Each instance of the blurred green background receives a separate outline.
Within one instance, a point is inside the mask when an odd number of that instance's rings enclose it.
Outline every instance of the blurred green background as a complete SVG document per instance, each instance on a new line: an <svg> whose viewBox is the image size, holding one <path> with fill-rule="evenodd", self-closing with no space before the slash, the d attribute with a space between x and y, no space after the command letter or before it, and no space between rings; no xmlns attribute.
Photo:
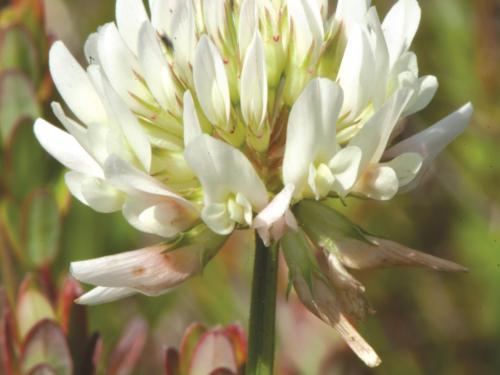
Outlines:
<svg viewBox="0 0 500 375"><path fill-rule="evenodd" d="M355 275L367 286L367 295L377 313L359 325L360 331L379 353L384 363L376 370L367 369L345 346L331 329L300 313L300 323L294 315L298 308L293 299L280 301L278 358L279 374L500 374L500 2L496 0L421 0L422 20L413 49L419 58L421 74L435 74L441 85L436 97L427 109L409 119L406 132L412 134L436 121L468 101L474 103L475 111L472 126L438 158L431 178L415 192L399 196L388 203L350 200L343 210L351 219L371 232L470 267L469 274L442 274L410 269L396 269L365 272ZM7 33L12 16L2 2L0 50L0 119L2 139L2 157L0 161L1 191L0 273L7 291L15 289L28 271L57 285L66 273L70 262L142 247L158 240L133 230L119 214L101 215L70 199L62 183L62 170L36 143L31 135L32 119L40 115L53 121L48 105L57 96L46 74L48 41L34 14L30 32ZM117 342L127 322L137 315L144 316L150 328L147 354L134 371L138 374L158 374L165 346L178 346L184 328L192 321L200 321L209 325L236 322L246 325L252 261L252 237L242 232L243 241L228 247L207 267L202 275L188 282L172 293L156 298L137 297L87 309L91 328L102 333L105 355ZM82 62L82 47L86 36L101 24L114 20L114 2L97 0L46 0L45 5L46 33L64 41ZM373 1L382 16L394 1ZM290 342L301 342L299 352L293 352Z"/></svg>

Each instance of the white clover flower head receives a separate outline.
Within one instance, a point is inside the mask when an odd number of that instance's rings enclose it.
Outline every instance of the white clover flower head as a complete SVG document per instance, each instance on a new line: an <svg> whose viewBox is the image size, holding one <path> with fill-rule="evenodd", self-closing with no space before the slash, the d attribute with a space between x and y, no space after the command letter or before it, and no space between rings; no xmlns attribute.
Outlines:
<svg viewBox="0 0 500 375"><path fill-rule="evenodd" d="M416 186L437 154L467 127L473 109L470 103L421 133L392 146L402 119L428 106L438 87L434 76L419 77L416 55L409 50L421 17L417 0L398 0L381 23L369 0L339 0L336 9L329 9L327 0L149 0L149 15L141 0L116 0L116 22L105 24L87 38L84 49L88 64L84 70L61 42L54 43L50 51L50 70L57 89L73 116L68 116L59 103L52 103L53 110L66 132L39 118L35 124L35 134L44 148L70 170L65 176L68 188L77 199L99 212L121 211L130 224L141 231L170 239L168 244L71 265L75 278L98 286L79 302L98 303L140 292L151 295L163 293L199 271L237 228L255 228L266 244L279 241L286 233L295 233L305 222L319 224L314 214L297 214L296 207L313 202L318 210L325 199L355 195L384 201ZM321 318L331 323L334 315L328 314L312 293L305 302ZM309 273L308 262L294 271L296 288L303 290L304 269ZM338 252L327 258L338 276L343 273ZM324 248L319 238L307 233L310 250ZM376 366L378 358L372 350L367 358L351 345L368 364ZM312 290L315 283L305 282Z"/></svg>

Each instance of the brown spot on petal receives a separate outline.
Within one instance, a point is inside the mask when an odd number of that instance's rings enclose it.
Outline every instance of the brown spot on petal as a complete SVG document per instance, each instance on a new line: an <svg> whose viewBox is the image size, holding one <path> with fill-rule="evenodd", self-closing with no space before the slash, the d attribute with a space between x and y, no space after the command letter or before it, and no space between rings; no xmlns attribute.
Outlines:
<svg viewBox="0 0 500 375"><path fill-rule="evenodd" d="M144 267L140 266L138 267L137 267L132 271L134 272L132 272L134 276L138 277L144 274L146 270L145 269Z"/></svg>

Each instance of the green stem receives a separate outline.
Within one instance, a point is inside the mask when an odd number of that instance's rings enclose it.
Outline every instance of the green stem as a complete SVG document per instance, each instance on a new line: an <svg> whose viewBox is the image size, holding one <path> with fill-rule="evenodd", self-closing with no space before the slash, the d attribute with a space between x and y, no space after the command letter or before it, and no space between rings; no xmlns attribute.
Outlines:
<svg viewBox="0 0 500 375"><path fill-rule="evenodd" d="M278 246L274 245L268 248L264 244L258 234L256 234L256 249L253 274L251 305L249 324L249 346L248 361L246 367L246 375L273 375L273 370L275 343L275 325L277 278L278 262Z"/></svg>

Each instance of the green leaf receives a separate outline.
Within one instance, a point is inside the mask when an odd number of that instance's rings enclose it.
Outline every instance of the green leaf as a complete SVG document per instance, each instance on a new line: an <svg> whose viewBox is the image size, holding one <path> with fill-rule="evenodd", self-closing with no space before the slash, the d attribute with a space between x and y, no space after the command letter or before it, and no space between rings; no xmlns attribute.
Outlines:
<svg viewBox="0 0 500 375"><path fill-rule="evenodd" d="M28 373L43 364L50 366L57 375L73 375L73 365L68 347L63 333L60 327L54 322L50 320L43 320L36 325L29 333L23 345L21 355L21 365L22 373Z"/></svg>
<svg viewBox="0 0 500 375"><path fill-rule="evenodd" d="M21 70L35 82L38 82L40 75L40 65L35 44L31 36L26 29L17 26L13 26L3 30L0 36L0 70L17 69Z"/></svg>
<svg viewBox="0 0 500 375"><path fill-rule="evenodd" d="M33 85L26 75L19 71L9 70L0 74L0 135L3 140L4 145L8 143L14 130L21 120L26 118L35 119L40 116L41 111Z"/></svg>
<svg viewBox="0 0 500 375"><path fill-rule="evenodd" d="M25 241L25 250L30 264L37 268L48 264L54 259L58 251L61 232L61 222L59 214L57 202L52 193L41 190L34 193L28 200L25 205L23 212L23 237Z"/></svg>

